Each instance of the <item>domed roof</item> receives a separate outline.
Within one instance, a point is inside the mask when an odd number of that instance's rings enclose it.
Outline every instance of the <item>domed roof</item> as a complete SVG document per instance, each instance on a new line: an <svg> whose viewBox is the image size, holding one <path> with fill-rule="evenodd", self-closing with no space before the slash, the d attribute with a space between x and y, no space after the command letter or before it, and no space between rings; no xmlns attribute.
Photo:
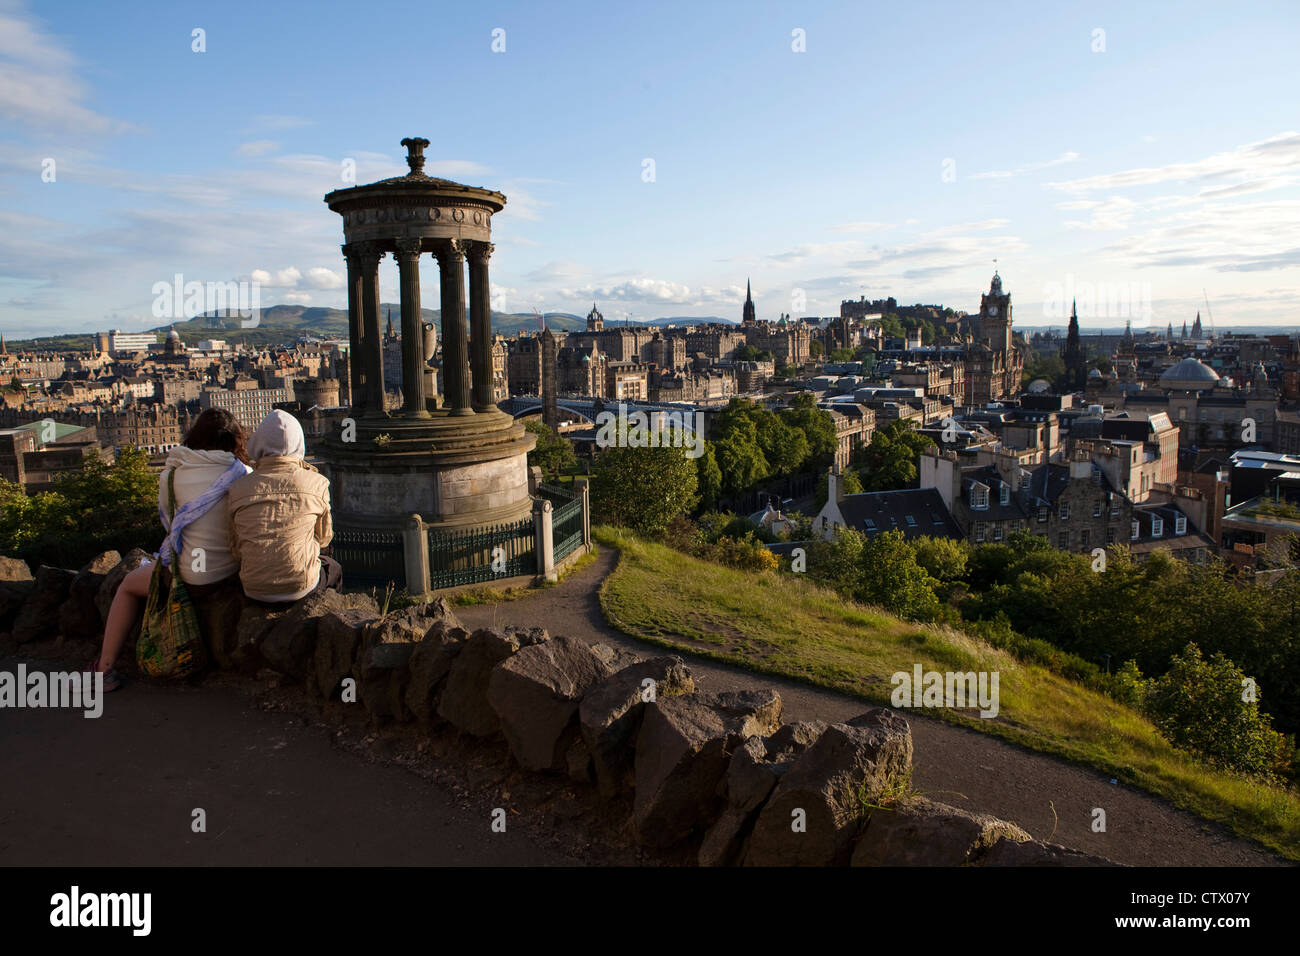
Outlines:
<svg viewBox="0 0 1300 956"><path fill-rule="evenodd" d="M169 330L169 331L166 337L169 340L175 341L179 341L180 337L178 332L173 328Z"/></svg>
<svg viewBox="0 0 1300 956"><path fill-rule="evenodd" d="M1051 384L1047 379L1039 378L1029 382L1028 389L1029 393L1039 394L1049 392L1051 388Z"/></svg>
<svg viewBox="0 0 1300 956"><path fill-rule="evenodd" d="M1212 388L1219 382L1219 376L1211 368L1194 358L1188 357L1173 365L1162 374L1160 380L1160 387L1184 390L1195 390Z"/></svg>

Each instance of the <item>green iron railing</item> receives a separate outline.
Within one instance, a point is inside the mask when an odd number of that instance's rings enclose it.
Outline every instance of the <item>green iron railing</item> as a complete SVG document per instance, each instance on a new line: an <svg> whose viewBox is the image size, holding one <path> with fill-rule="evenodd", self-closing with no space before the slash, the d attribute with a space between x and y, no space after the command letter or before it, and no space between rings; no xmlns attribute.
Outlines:
<svg viewBox="0 0 1300 956"><path fill-rule="evenodd" d="M437 589L489 582L498 579L537 573L534 527L531 517L517 522L461 531L428 530L430 588Z"/></svg>
<svg viewBox="0 0 1300 956"><path fill-rule="evenodd" d="M582 500L576 499L553 510L552 521L552 535L554 559L557 563L566 557L584 543L583 527L583 515Z"/></svg>
<svg viewBox="0 0 1300 956"><path fill-rule="evenodd" d="M341 564L344 583L347 587L385 585L390 581L399 587L405 586L406 576L403 539L400 531L336 529L331 544L332 556Z"/></svg>

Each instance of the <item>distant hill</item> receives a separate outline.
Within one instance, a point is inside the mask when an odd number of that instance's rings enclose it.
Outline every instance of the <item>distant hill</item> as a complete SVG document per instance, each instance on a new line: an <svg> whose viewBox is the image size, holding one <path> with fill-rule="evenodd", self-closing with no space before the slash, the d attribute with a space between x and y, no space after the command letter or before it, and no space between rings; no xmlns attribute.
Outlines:
<svg viewBox="0 0 1300 956"><path fill-rule="evenodd" d="M187 345L192 346L203 339L220 338L232 343L262 346L283 344L300 337L323 339L345 339L348 334L347 312L343 309L281 304L262 308L260 324L254 328L244 328L238 315L203 314L189 320L160 325L151 330L158 335L160 341L173 327ZM7 344L14 349L33 348L57 351L86 351L92 346L93 335L77 334L43 336L36 339L12 340ZM515 336L521 331L536 331L540 327L536 313L505 313L493 311L492 316L493 331L506 336ZM738 324L736 320L712 316L672 316L639 321L634 319L627 324L658 327L709 323ZM553 330L569 332L586 329L585 318L562 312L546 312L546 325ZM391 310L394 326L400 327L400 304L381 303L381 327L385 326ZM424 320L440 324L441 310L421 309ZM618 320L606 320L606 328L612 328L623 324Z"/></svg>

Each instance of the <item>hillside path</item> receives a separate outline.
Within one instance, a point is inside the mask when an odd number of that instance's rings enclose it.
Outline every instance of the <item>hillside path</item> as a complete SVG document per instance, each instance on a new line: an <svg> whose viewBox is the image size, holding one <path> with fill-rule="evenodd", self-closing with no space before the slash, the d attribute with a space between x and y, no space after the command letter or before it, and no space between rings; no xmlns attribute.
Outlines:
<svg viewBox="0 0 1300 956"><path fill-rule="evenodd" d="M1232 866L1287 865L1285 860L1219 826L1177 808L1162 798L1119 784L1099 772L1017 746L994 737L906 711L914 741L914 787L937 801L1013 821L1033 835L1129 865L1169 865ZM456 615L470 628L508 625L541 626L551 632L626 649L644 657L674 653L684 657L699 689L716 692L758 686L775 687L784 702L783 720L843 721L872 706L861 699L771 675L756 673L630 637L606 624L599 600L599 585L617 566L618 551L604 546L594 561L555 586L511 601L457 608ZM1092 833L1093 808L1106 811L1107 833Z"/></svg>

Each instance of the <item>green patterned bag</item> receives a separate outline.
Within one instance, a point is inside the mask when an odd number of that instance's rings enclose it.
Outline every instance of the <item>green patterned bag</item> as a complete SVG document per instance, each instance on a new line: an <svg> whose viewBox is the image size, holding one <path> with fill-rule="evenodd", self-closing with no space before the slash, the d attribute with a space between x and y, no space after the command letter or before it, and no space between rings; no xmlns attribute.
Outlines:
<svg viewBox="0 0 1300 956"><path fill-rule="evenodd" d="M161 562L161 555L154 565L136 650L137 663L141 671L149 677L178 679L190 676L206 667L208 658L196 611L180 572L180 555L173 549L171 571ZM173 521L176 513L174 470L168 473L169 507Z"/></svg>

